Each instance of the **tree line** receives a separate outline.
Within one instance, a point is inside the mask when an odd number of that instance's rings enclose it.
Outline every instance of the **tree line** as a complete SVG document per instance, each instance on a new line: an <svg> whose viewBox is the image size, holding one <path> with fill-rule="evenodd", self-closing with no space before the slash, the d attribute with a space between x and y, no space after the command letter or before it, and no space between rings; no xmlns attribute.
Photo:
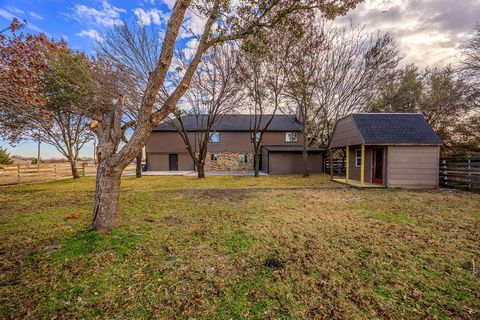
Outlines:
<svg viewBox="0 0 480 320"><path fill-rule="evenodd" d="M178 131L197 169L199 178L203 177L209 140L217 122L228 113L247 113L251 115L250 134L253 148L255 175L259 170L260 146L274 114L297 114L304 122L299 128L305 136L303 144L304 175L308 176L308 146L328 146L335 122L340 118L353 112L420 112L442 137L449 152L479 152L478 84L480 28L475 26L473 39L465 46L461 67L428 68L424 69L411 65L401 67L401 56L395 41L389 34L367 32L363 26L338 26L331 20L355 7L358 1L289 0L273 1L246 1L236 6L225 0L198 2L178 0L172 9L166 30L162 34L154 27L142 25L135 21L114 26L105 32L104 41L96 43L94 58L70 49L64 41L54 41L41 34L37 35L23 34L23 23L15 20L0 37L0 135L12 142L28 139L40 139L55 146L68 160L76 178L76 163L81 148L94 137L98 140L96 191L92 225L99 230L109 230L118 224L120 180L123 169L135 159L140 163L142 150L151 131L162 121L170 121ZM203 32L190 35L194 46L182 49L176 46L188 9L205 18ZM193 135L187 133L183 115L194 116L198 128Z"/></svg>

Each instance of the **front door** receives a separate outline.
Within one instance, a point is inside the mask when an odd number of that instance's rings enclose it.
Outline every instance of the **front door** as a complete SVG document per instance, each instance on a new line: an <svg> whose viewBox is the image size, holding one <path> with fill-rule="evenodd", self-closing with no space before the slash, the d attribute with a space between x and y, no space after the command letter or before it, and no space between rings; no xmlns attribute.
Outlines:
<svg viewBox="0 0 480 320"><path fill-rule="evenodd" d="M373 149L372 152L372 183L379 184L383 184L383 149Z"/></svg>
<svg viewBox="0 0 480 320"><path fill-rule="evenodd" d="M169 154L169 170L172 171L178 171L178 154Z"/></svg>

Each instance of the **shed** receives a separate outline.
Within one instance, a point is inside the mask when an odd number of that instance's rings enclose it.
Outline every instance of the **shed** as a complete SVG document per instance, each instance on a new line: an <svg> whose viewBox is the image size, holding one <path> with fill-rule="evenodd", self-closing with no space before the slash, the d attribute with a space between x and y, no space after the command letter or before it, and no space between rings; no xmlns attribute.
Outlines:
<svg viewBox="0 0 480 320"><path fill-rule="evenodd" d="M304 172L303 146L273 145L268 145L266 146L262 146L261 167L264 172L271 174L300 174ZM308 147L308 167L310 173L324 173L324 167L323 169L325 149L314 147Z"/></svg>
<svg viewBox="0 0 480 320"><path fill-rule="evenodd" d="M341 149L345 151L346 174L344 179L333 179L337 181L360 186L381 186L391 188L426 189L438 187L440 148L442 144L442 140L434 131L421 114L413 113L360 113L349 115L338 120L335 126L329 147L331 151Z"/></svg>

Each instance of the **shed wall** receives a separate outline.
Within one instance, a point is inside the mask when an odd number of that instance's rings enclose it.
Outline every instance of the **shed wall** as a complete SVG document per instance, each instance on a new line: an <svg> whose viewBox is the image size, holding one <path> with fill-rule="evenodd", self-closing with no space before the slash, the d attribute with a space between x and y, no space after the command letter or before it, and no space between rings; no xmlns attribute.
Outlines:
<svg viewBox="0 0 480 320"><path fill-rule="evenodd" d="M363 140L359 133L357 128L351 116L339 120L336 125L333 133L332 138L330 145L330 148L338 148L343 147L349 145L359 145L363 143Z"/></svg>
<svg viewBox="0 0 480 320"><path fill-rule="evenodd" d="M400 188L425 189L438 187L439 167L440 146L388 146L387 169L387 186L391 188Z"/></svg>
<svg viewBox="0 0 480 320"><path fill-rule="evenodd" d="M361 150L361 146L354 147L350 147L349 164L349 179L360 181L361 175L361 167L357 167L355 162L356 150ZM372 178L372 152L371 148L365 147L365 182L370 182L371 184Z"/></svg>

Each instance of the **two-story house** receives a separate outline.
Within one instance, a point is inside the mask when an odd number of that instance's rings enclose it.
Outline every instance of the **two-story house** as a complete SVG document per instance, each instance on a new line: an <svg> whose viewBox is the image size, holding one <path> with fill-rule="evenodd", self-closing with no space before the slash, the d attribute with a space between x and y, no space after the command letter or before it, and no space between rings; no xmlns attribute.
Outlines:
<svg viewBox="0 0 480 320"><path fill-rule="evenodd" d="M252 116L243 114L230 114L224 116L214 125L208 146L208 152L205 167L205 171L232 171L253 170L253 147L250 128L253 122ZM302 124L295 115L275 115L262 139L261 162L262 171L273 174L303 173L302 143L303 144ZM195 170L194 164L179 133L168 120L158 125L151 134L145 146L147 166L148 171L191 171ZM324 149L309 147L309 169L311 173L323 172ZM195 131L200 130L197 119L193 116L186 115L182 119L191 141L195 146ZM269 117L263 116L265 122Z"/></svg>

